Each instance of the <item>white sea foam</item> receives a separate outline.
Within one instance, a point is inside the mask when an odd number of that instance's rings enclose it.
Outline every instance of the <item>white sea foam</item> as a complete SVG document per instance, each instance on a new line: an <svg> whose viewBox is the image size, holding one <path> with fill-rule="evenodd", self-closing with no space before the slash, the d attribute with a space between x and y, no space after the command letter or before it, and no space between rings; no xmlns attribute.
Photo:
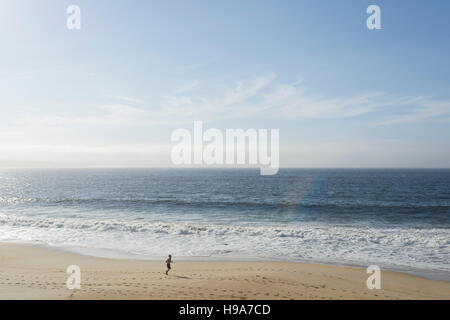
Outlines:
<svg viewBox="0 0 450 320"><path fill-rule="evenodd" d="M162 258L168 253L186 258L237 259L273 259L361 265L375 264L401 270L419 269L450 274L450 229L377 228L328 226L317 224L296 224L291 226L271 224L257 225L253 224L239 225L153 222L148 220L114 219L102 218L90 219L32 216L0 215L0 241L28 241L84 253L106 256L130 255L141 258Z"/></svg>

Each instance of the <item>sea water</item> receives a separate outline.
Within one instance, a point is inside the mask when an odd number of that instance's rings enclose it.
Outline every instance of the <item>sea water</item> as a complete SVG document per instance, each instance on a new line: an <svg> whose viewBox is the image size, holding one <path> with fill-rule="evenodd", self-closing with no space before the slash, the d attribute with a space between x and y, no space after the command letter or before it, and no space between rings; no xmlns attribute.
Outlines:
<svg viewBox="0 0 450 320"><path fill-rule="evenodd" d="M1 169L0 174L0 241L32 243L89 255L117 258L164 259L169 253L176 259L219 260L266 260L299 261L356 266L378 265L382 268L412 273L450 281L450 170L444 169L282 169L275 176L261 176L258 169Z"/></svg>

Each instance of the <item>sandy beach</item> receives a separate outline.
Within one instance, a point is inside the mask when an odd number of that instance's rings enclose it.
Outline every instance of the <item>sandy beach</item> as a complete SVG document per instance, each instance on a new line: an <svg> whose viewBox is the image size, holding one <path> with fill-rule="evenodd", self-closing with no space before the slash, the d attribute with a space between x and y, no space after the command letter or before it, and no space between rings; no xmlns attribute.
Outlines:
<svg viewBox="0 0 450 320"><path fill-rule="evenodd" d="M236 262L178 261L174 258L173 270L166 277L164 262L108 259L85 256L20 244L0 243L0 299L200 299L375 299L450 299L450 282L432 280L389 271L382 271L381 290L369 290L366 286L367 275L364 269L289 262ZM81 290L69 290L66 286L67 277L66 270L68 265L78 265L81 270Z"/></svg>

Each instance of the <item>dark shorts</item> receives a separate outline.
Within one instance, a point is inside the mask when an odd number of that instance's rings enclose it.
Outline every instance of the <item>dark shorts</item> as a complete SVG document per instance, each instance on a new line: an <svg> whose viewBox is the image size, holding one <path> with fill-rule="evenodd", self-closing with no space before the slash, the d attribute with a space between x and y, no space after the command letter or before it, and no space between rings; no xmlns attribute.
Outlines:
<svg viewBox="0 0 450 320"><path fill-rule="evenodd" d="M171 268L170 264L167 264L167 268L170 269L171 269Z"/></svg>

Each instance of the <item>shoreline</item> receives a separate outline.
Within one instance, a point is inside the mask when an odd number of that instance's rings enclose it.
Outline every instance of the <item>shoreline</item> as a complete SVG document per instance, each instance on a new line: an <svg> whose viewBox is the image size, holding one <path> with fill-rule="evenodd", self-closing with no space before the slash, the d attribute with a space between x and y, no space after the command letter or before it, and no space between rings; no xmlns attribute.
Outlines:
<svg viewBox="0 0 450 320"><path fill-rule="evenodd" d="M144 261L154 262L161 261L161 257L145 256L135 253L130 253L119 250L90 248L80 248L76 247L68 248L51 246L47 244L42 244L33 242L11 241L0 241L0 244L14 244L30 246L43 249L88 257L104 259L117 260ZM307 260L284 260L270 257L244 258L238 256L232 257L187 256L179 256L178 261L193 262L257 262L303 263L302 264L314 265L360 269L364 269L369 266L350 262L344 263ZM409 271L401 267L391 266L379 266L383 271L387 271L414 276L420 278L447 282L450 283L450 273L440 270L438 271L411 267ZM108 252L111 254L104 254Z"/></svg>
<svg viewBox="0 0 450 320"><path fill-rule="evenodd" d="M296 262L270 261L245 261L213 260L209 261L181 260L174 259L173 270L166 277L164 261L146 260L114 259L87 256L28 244L9 243L1 242L0 247L0 299L183 299L203 300L208 299L241 299L245 300L264 299L444 299L450 299L450 283L392 271L381 270L381 290L367 290L366 282L369 275L364 268L337 266ZM81 270L81 290L69 290L66 286L68 275L66 271L68 265L79 265Z"/></svg>

